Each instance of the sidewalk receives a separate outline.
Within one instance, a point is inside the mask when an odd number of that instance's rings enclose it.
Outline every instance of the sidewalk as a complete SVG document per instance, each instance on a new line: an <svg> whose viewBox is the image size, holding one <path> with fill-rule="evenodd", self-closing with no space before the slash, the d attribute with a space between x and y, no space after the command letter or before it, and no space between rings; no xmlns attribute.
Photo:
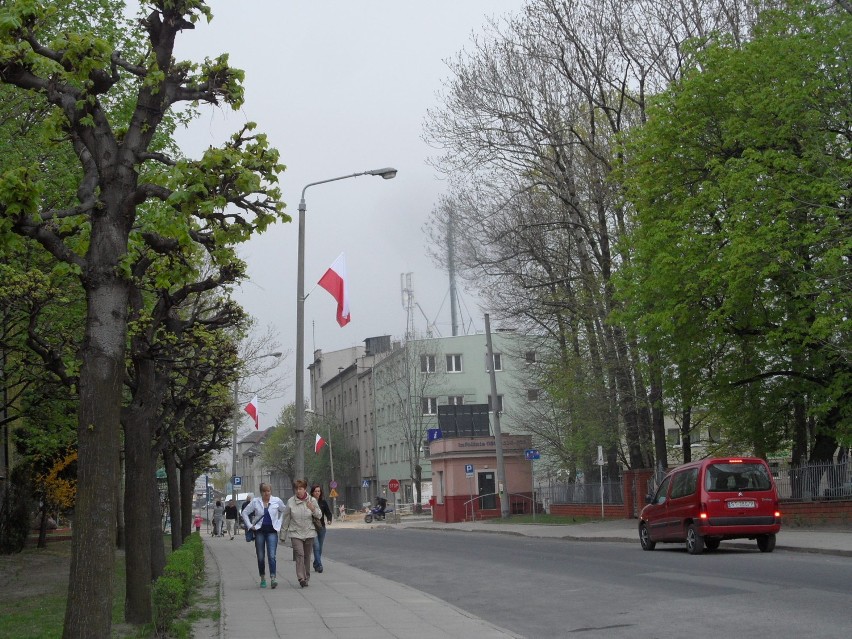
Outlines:
<svg viewBox="0 0 852 639"><path fill-rule="evenodd" d="M217 582L222 613L217 630L203 622L192 630L197 638L219 637L223 639L272 639L280 637L322 639L391 639L402 637L417 639L467 639L471 637L491 639L518 638L516 634L499 628L428 594L323 557L325 571L321 574L312 573L309 587L301 588L297 581L290 547L280 544L278 548L278 588L260 589L254 544L246 543L241 535L234 539L203 536L208 582ZM335 523L335 528L348 525Z"/></svg>
<svg viewBox="0 0 852 639"><path fill-rule="evenodd" d="M414 638L505 638L518 636L420 591L325 558L326 572L312 575L309 588L299 588L289 546L278 545L278 589L259 589L254 545L245 543L242 535L233 540L203 535L209 583L217 584L222 613L217 629L208 627L196 632L196 637L219 637L223 639L273 639L277 637L308 637L320 639L344 637L348 639L409 637ZM637 520L610 520L571 525L538 525L478 522L446 524L414 516L403 518L401 523L365 524L361 518L335 522L335 528L393 527L460 532L478 532L585 541L634 543L639 549ZM777 538L776 550L852 556L852 529L782 529ZM747 540L722 542L731 546L755 548L755 542Z"/></svg>

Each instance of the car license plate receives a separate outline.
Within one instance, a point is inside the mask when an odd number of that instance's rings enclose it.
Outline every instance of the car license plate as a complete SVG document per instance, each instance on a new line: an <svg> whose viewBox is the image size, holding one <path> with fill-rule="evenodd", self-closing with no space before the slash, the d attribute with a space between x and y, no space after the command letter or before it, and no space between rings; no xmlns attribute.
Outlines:
<svg viewBox="0 0 852 639"><path fill-rule="evenodd" d="M741 500L739 501L728 501L728 508L756 508L756 503L752 500Z"/></svg>

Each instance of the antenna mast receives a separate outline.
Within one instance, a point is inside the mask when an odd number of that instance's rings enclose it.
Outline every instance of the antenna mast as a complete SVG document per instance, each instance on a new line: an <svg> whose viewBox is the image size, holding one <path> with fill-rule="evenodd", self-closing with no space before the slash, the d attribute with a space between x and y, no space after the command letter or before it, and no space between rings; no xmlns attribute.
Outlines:
<svg viewBox="0 0 852 639"><path fill-rule="evenodd" d="M409 340L414 338L414 318L413 309L415 304L414 299L414 294L412 284L412 272L407 273L402 273L400 277L401 283L401 297L402 305L407 313L405 339Z"/></svg>

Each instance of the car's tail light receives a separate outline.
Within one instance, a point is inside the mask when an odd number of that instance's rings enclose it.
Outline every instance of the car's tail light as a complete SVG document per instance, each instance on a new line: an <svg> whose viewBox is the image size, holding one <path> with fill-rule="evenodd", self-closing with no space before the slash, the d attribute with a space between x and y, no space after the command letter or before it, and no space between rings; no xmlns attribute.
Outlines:
<svg viewBox="0 0 852 639"><path fill-rule="evenodd" d="M708 518L707 507L707 506L705 502L701 502L699 518L702 520L706 520Z"/></svg>

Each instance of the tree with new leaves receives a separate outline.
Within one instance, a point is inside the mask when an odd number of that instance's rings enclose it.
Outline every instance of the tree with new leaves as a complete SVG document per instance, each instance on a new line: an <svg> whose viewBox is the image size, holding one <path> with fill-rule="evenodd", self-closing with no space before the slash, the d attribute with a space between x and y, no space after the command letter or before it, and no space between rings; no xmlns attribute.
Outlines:
<svg viewBox="0 0 852 639"><path fill-rule="evenodd" d="M229 68L226 54L199 64L174 60L173 53L178 34L212 15L202 0L160 0L141 3L147 14L135 24L147 46L140 54L118 48L120 30L106 29L97 33L90 27L56 29L57 4L22 0L6 2L0 10L0 83L39 96L47 106L47 119L56 132L52 139L73 149L77 162L76 189L61 200L44 200L46 173L33 164L8 169L0 177L0 229L37 242L79 278L86 295L86 317L79 378L78 445L78 495L64 637L109 636L111 621L120 419L127 333L131 236L138 232L141 240L156 251L175 243L219 247L242 241L284 216L275 175L283 169L265 137L248 125L220 149L208 149L199 160L175 159L155 140L169 113L180 104L226 104L237 109L243 102L242 72ZM92 24L113 24L100 19L104 4L81 1L68 5L87 12ZM141 212L151 207L145 221L153 226L140 229Z"/></svg>
<svg viewBox="0 0 852 639"><path fill-rule="evenodd" d="M669 384L681 384L725 423L727 439L764 456L792 445L793 459L830 460L839 445L852 442L852 371L849 360L852 313L849 256L852 252L850 215L852 91L850 57L852 26L848 13L832 3L791 0L782 10L764 13L750 41L740 46L725 41L695 52L683 79L658 98L645 126L634 134L628 147L627 196L635 207L636 223L630 239L635 265L623 289L632 301L632 317L643 338L658 345L669 363Z"/></svg>

